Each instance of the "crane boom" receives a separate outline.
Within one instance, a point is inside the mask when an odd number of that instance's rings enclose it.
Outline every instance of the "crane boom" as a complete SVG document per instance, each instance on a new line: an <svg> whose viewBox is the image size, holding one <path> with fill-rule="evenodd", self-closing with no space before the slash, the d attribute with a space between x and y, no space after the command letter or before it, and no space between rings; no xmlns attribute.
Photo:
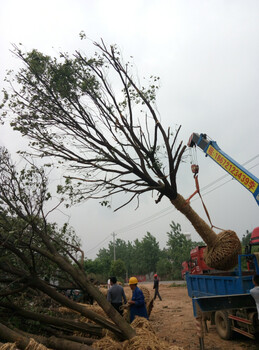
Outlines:
<svg viewBox="0 0 259 350"><path fill-rule="evenodd" d="M251 192L259 206L259 179L248 171L243 166L239 164L224 152L221 150L215 141L211 141L207 139L207 135L203 134L193 133L190 138L188 144L189 147L193 147L197 145L200 148L205 152L205 154L211 158L241 184L249 191Z"/></svg>

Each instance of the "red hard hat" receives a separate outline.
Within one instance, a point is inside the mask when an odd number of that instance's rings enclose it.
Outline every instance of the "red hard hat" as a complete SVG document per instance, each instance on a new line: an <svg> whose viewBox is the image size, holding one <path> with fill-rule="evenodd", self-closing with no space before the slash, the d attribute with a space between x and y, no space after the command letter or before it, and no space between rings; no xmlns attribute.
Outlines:
<svg viewBox="0 0 259 350"><path fill-rule="evenodd" d="M154 277L157 277L159 275L155 274L154 273Z"/></svg>

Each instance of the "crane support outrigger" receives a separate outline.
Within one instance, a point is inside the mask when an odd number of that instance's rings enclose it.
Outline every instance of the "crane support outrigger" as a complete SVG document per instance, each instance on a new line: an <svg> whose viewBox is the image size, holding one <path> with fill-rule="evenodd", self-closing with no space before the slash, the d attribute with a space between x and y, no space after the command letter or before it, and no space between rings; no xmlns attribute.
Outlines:
<svg viewBox="0 0 259 350"><path fill-rule="evenodd" d="M221 150L215 141L211 141L207 139L207 135L203 134L193 133L189 139L188 144L189 147L197 146L203 150L207 156L211 158L227 172L241 184L249 191L251 192L255 199L259 206L259 179L248 171L243 166L239 164L224 152Z"/></svg>

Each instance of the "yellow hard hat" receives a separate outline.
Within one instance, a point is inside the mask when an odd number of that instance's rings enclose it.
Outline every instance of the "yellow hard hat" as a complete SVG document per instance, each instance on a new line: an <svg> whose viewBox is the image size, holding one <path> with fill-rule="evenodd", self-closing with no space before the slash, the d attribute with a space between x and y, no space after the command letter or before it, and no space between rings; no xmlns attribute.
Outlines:
<svg viewBox="0 0 259 350"><path fill-rule="evenodd" d="M138 281L136 277L131 277L129 280L129 285L133 285L138 283Z"/></svg>

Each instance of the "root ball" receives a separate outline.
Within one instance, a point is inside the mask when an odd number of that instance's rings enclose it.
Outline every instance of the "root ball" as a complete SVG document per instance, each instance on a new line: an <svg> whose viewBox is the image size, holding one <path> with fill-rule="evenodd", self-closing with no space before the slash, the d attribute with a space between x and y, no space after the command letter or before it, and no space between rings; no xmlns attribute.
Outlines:
<svg viewBox="0 0 259 350"><path fill-rule="evenodd" d="M237 265L238 261L238 255L241 254L242 248L241 250L241 245L240 241L235 232L230 230L226 230L218 234L216 239L212 246L207 246L206 251L205 249L204 259L207 265L218 270L222 270L225 271L229 270L233 268Z"/></svg>

